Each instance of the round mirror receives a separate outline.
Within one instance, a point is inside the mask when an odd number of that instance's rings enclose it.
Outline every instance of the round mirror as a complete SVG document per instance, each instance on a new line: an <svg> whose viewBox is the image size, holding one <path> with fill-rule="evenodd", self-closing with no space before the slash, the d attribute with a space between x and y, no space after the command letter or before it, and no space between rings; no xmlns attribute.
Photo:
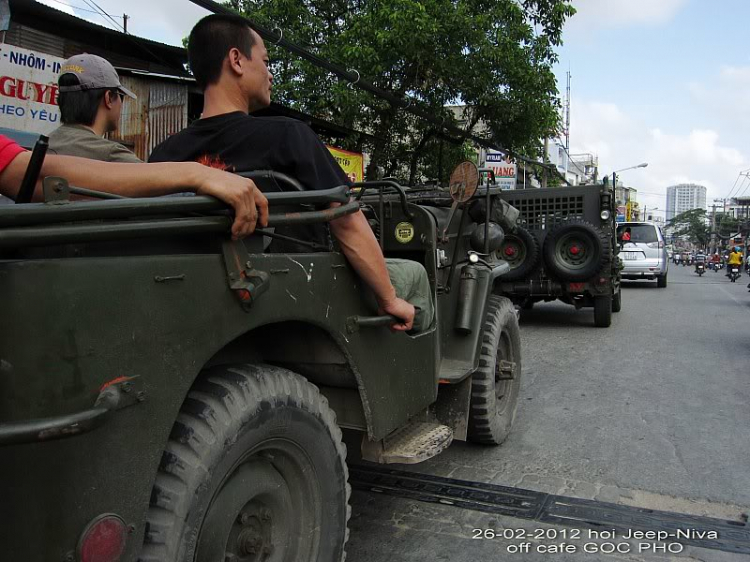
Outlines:
<svg viewBox="0 0 750 562"><path fill-rule="evenodd" d="M449 190L454 201L461 203L465 202L472 198L476 191L479 181L479 175L477 167L474 163L468 161L464 161L457 166L453 171L450 177Z"/></svg>

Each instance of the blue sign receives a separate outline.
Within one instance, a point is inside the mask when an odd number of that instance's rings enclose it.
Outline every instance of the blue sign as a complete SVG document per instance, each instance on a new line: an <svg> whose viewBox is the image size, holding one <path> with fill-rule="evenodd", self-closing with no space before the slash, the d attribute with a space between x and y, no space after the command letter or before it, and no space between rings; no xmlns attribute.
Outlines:
<svg viewBox="0 0 750 562"><path fill-rule="evenodd" d="M616 222L625 222L626 217L624 216L626 215L619 214L617 215L616 216Z"/></svg>

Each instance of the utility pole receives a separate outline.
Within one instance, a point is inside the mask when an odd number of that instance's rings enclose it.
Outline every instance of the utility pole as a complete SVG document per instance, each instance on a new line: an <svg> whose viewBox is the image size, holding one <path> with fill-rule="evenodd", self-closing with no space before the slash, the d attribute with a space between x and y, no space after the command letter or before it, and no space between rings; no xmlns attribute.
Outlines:
<svg viewBox="0 0 750 562"><path fill-rule="evenodd" d="M726 199L714 199L714 203L712 206L712 228L711 239L714 253L719 251L719 243L717 234L716 215L716 208L719 206L715 203L722 202L722 210L724 213L726 204Z"/></svg>
<svg viewBox="0 0 750 562"><path fill-rule="evenodd" d="M546 165L543 168L541 188L547 188L548 174L548 170ZM544 151L543 158L543 162L546 164L548 163L548 140L546 137L544 140L544 145L543 149Z"/></svg>
<svg viewBox="0 0 750 562"><path fill-rule="evenodd" d="M131 17L126 14L123 14L123 29L125 34L129 33L128 32L128 19Z"/></svg>

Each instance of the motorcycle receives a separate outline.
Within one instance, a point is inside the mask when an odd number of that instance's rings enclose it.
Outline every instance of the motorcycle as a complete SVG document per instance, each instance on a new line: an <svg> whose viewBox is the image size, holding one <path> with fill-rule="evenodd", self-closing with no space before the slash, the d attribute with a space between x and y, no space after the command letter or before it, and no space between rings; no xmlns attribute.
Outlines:
<svg viewBox="0 0 750 562"><path fill-rule="evenodd" d="M732 265L728 267L730 267L729 274L730 280L734 283L741 276L739 266L735 265Z"/></svg>
<svg viewBox="0 0 750 562"><path fill-rule="evenodd" d="M697 263L696 266L696 274L697 272L699 276L702 276L705 272L705 265L702 263Z"/></svg>

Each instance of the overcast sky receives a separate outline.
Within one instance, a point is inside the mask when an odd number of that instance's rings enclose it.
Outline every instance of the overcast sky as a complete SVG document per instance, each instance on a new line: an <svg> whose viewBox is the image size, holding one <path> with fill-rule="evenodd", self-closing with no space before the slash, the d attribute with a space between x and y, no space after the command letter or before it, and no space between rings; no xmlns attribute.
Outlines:
<svg viewBox="0 0 750 562"><path fill-rule="evenodd" d="M621 179L639 189L640 204L664 209L666 186L685 181L707 186L709 204L714 197L727 197L741 171L750 169L750 102L750 45L745 27L750 19L750 0L573 0L578 12L566 26L557 72L560 92L564 94L568 68L572 75L571 153L590 152L598 155L601 174L647 161L648 168L623 172ZM125 11L129 16L130 33L178 46L196 21L208 12L185 0L95 0L107 12L120 18ZM91 11L85 0L43 0L47 4L103 25L112 23ZM750 180L741 177L737 191L750 195Z"/></svg>

